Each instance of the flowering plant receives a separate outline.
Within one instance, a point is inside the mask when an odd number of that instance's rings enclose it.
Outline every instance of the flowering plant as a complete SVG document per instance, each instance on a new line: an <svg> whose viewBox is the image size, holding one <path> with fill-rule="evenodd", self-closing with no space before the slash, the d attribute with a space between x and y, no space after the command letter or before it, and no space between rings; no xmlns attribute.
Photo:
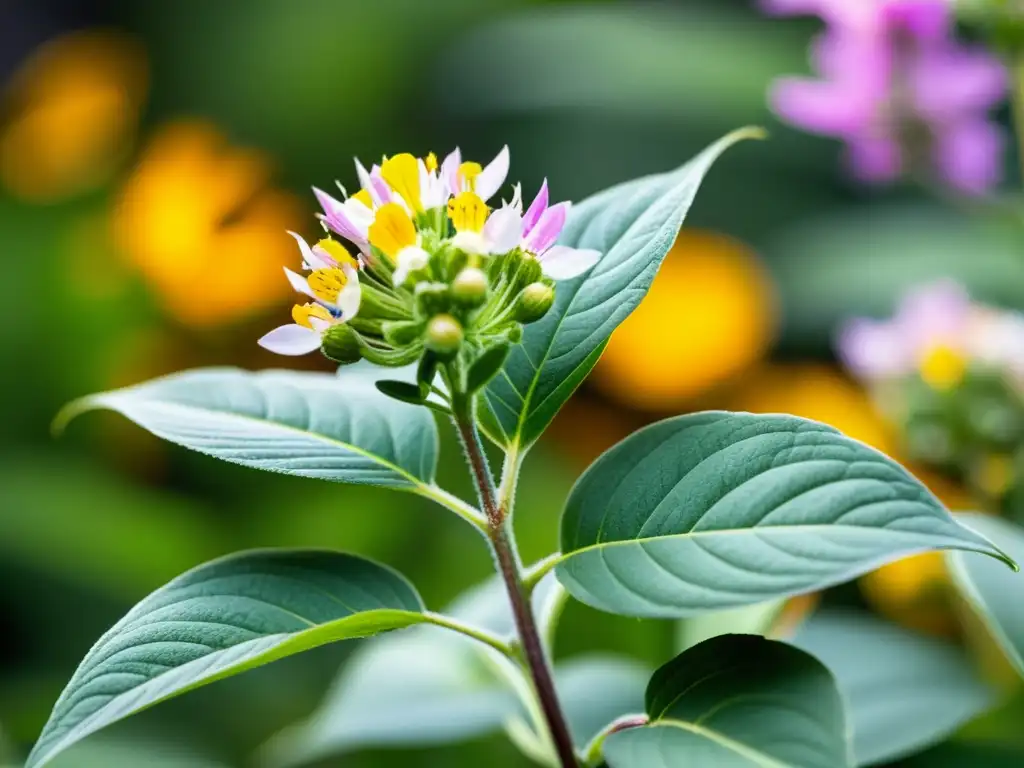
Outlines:
<svg viewBox="0 0 1024 768"><path fill-rule="evenodd" d="M550 203L546 182L525 211L519 186L500 207L489 204L503 188L510 161L505 149L488 166L462 161L457 150L439 164L433 156L394 155L368 171L357 163L360 191L340 198L317 191L328 236L311 245L295 234L304 272L285 270L292 287L311 300L292 309L293 322L268 332L259 343L286 356L319 350L341 366L337 374L200 369L85 398L67 407L57 425L95 407L112 409L166 440L235 464L307 478L379 486L428 498L473 528L493 554L497 577L444 613L428 609L411 583L392 569L357 555L327 550L262 550L241 553L198 566L145 598L96 643L63 692L27 764L41 767L76 741L122 718L206 684L326 643L403 629L374 643L318 716L268 745L267 761L293 765L363 743L452 740L502 726L528 757L551 766L751 765L829 768L885 758L908 747L852 742L844 696L826 665L806 649L760 636L778 601L846 581L891 559L934 548L988 554L997 569L1013 560L981 534L955 520L932 494L895 461L821 423L783 415L709 412L667 419L636 432L605 453L580 477L563 505L559 550L529 566L520 561L512 524L520 469L530 450L595 363L614 328L638 305L672 243L709 166L734 142L759 133L748 129L726 137L677 170L621 184L573 206ZM652 674L623 663L551 662L559 617L569 597L597 609L636 618L730 618L735 635L712 631ZM455 425L476 491L475 505L436 484L439 415ZM489 681L475 698L444 697L482 668ZM501 477L495 480L483 433L503 459ZM759 622L735 624L735 609L752 609Z"/></svg>

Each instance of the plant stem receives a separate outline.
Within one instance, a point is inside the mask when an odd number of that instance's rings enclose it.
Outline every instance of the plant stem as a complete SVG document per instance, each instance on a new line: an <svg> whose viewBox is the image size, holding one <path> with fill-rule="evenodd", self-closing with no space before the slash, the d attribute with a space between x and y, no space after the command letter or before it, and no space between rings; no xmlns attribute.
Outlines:
<svg viewBox="0 0 1024 768"><path fill-rule="evenodd" d="M493 479L476 426L471 403L460 397L455 397L454 422L460 436L482 506L489 522L489 536L498 568L506 587L525 660L532 678L535 691L550 732L550 736L562 768L579 768L568 726L559 703L551 672L522 576L521 569L506 509L498 503Z"/></svg>

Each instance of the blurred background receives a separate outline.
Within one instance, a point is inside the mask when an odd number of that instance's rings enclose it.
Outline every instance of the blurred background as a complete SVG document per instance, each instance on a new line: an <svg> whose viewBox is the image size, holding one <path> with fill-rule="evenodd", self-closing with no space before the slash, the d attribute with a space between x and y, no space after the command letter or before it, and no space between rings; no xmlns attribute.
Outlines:
<svg viewBox="0 0 1024 768"><path fill-rule="evenodd" d="M527 561L553 551L561 500L586 463L637 427L668 415L710 408L790 412L828 422L898 457L908 458L899 431L865 390L837 365L832 338L846 317L891 314L904 290L941 276L956 278L980 301L1024 309L1024 241L1018 220L998 205L983 211L910 183L867 189L846 177L837 142L785 128L766 106L769 84L782 74L807 73L807 44L819 21L765 18L748 0L579 1L479 0L1 0L0 9L0 535L0 762L25 755L74 667L96 638L140 598L178 573L214 556L247 547L313 545L352 549L390 563L409 575L434 609L488 575L491 563L470 530L451 516L409 496L261 474L174 449L112 415L91 416L55 442L48 425L60 406L76 396L199 365L330 367L324 359L281 360L258 348L254 340L279 322L293 301L280 266L298 262L290 230L317 235L310 185L355 184L352 157L461 148L464 156L487 160L506 142L527 195L547 176L556 199L577 199L617 181L677 166L726 131L749 123L768 126L772 140L734 149L713 169L649 297L614 337L597 369L526 463L517 521ZM327 647L197 691L115 727L69 755L66 766L240 765L269 735L313 710L351 647ZM825 599L869 608L922 633L959 636L940 559L920 558L900 563ZM572 604L559 637L559 655L607 647L656 666L673 654L672 625L615 618ZM498 735L460 748L360 753L322 765L377 766L526 765ZM918 466L921 476L956 510L987 505L961 476ZM979 728L1002 745L1022 740L1011 703ZM442 481L470 493L448 432ZM1005 157L1006 189L1020 188L1013 152ZM1012 485L1011 469L991 482ZM1009 108L995 114L1009 126Z"/></svg>

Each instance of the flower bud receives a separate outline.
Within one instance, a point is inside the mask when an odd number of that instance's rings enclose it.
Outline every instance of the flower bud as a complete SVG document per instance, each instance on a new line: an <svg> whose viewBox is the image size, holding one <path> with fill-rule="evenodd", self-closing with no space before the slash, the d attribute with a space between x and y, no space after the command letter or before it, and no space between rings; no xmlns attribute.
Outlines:
<svg viewBox="0 0 1024 768"><path fill-rule="evenodd" d="M404 347L417 341L421 336L423 329L423 325L421 321L398 321L385 323L383 327L383 335L386 342L394 347Z"/></svg>
<svg viewBox="0 0 1024 768"><path fill-rule="evenodd" d="M339 364L347 364L359 361L361 357L360 343L355 331L348 324L338 324L331 327L324 333L321 343L321 351L329 359Z"/></svg>
<svg viewBox="0 0 1024 768"><path fill-rule="evenodd" d="M451 299L448 286L443 283L433 282L429 283L421 283L416 286L415 293L417 309L422 317L429 317L446 312L450 309Z"/></svg>
<svg viewBox="0 0 1024 768"><path fill-rule="evenodd" d="M519 322L528 323L534 322L542 318L549 310L554 302L555 294L553 288L541 282L533 282L525 287L519 296L516 311L516 318Z"/></svg>
<svg viewBox="0 0 1024 768"><path fill-rule="evenodd" d="M517 279L520 285L528 285L540 281L542 276L542 268L539 261L534 257L526 254L521 260L518 268Z"/></svg>
<svg viewBox="0 0 1024 768"><path fill-rule="evenodd" d="M464 333L461 324L451 315L441 314L432 318L427 325L426 338L428 348L441 357L450 357L457 353L463 341Z"/></svg>
<svg viewBox="0 0 1024 768"><path fill-rule="evenodd" d="M480 269L475 267L467 267L458 273L451 286L451 296L457 304L467 307L478 307L485 301L488 290L488 282L486 274Z"/></svg>

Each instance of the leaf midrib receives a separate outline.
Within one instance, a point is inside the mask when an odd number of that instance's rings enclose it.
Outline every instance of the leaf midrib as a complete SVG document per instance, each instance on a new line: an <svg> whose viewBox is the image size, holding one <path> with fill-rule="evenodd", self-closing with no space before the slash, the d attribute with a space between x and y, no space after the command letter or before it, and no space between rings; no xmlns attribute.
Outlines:
<svg viewBox="0 0 1024 768"><path fill-rule="evenodd" d="M422 489L430 487L430 483L417 477L406 470L390 461L357 446L323 434L264 419L228 411L220 411L193 405L189 405L158 399L151 399L140 402L141 407L146 407L154 403L170 408L198 412L204 414L208 413L246 423L250 422L280 430L287 433L292 433L348 451L364 457L395 473L415 487ZM116 397L116 392L91 396L79 401L83 404L82 411L103 407L127 415L122 409L107 400ZM201 453L207 452L194 449ZM133 399L130 394L127 399Z"/></svg>
<svg viewBox="0 0 1024 768"><path fill-rule="evenodd" d="M797 766L781 762L767 755L740 742L734 740L717 731L690 722L672 718L666 718L652 723L644 728L675 728L693 733L713 741L735 753L749 760L761 768L798 768Z"/></svg>

